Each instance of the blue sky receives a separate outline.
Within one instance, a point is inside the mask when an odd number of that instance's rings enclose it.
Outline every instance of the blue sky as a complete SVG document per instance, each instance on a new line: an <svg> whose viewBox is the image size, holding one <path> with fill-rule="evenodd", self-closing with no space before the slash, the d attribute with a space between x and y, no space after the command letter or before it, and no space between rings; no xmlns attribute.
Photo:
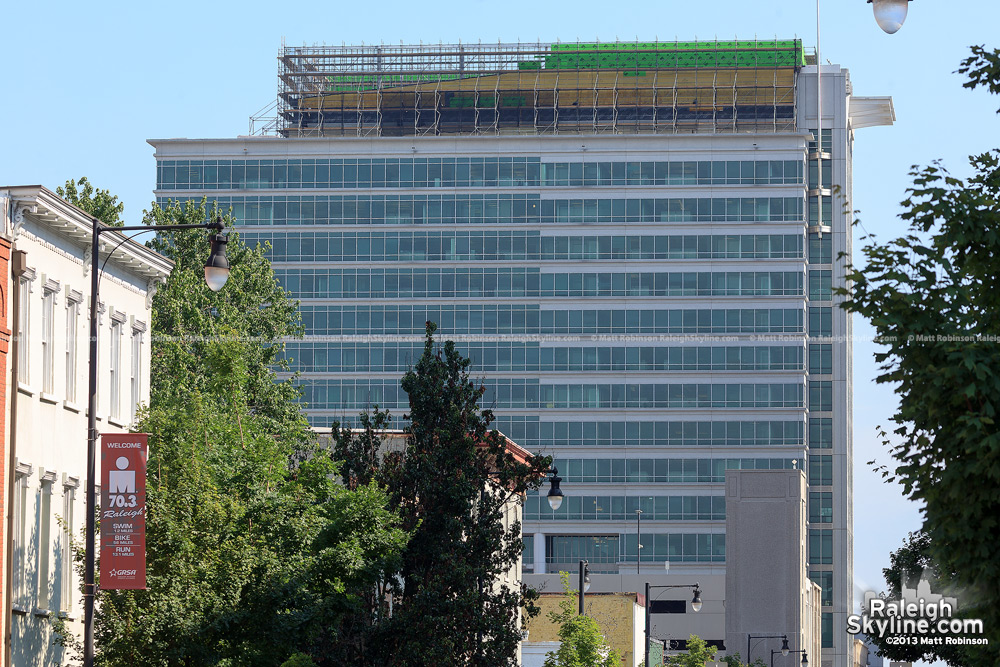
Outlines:
<svg viewBox="0 0 1000 667"><path fill-rule="evenodd" d="M277 50L283 37L288 44L393 43L601 39L786 38L798 36L812 49L816 40L815 3L811 0L757 0L572 2L480 1L348 3L216 2L7 2L0 52L4 72L0 112L0 184L41 184L51 188L83 175L122 198L128 223L135 224L151 200L156 175L149 137L230 137L248 132L248 117L276 97ZM854 204L867 230L885 238L904 229L897 218L911 166L941 159L957 175L968 174L966 155L1000 144L1000 98L963 89L955 71L972 43L999 47L1000 4L994 0L913 0L904 29L891 37L879 31L864 0L822 0L822 58L849 68L857 95L892 95L898 120L894 127L858 130L854 158ZM879 588L888 555L920 521L917 507L903 499L899 488L885 484L864 464L868 459L890 460L875 442L875 425L886 423L895 403L890 390L873 386L872 344L855 343L855 574L860 588ZM855 334L870 338L871 330L858 319Z"/></svg>

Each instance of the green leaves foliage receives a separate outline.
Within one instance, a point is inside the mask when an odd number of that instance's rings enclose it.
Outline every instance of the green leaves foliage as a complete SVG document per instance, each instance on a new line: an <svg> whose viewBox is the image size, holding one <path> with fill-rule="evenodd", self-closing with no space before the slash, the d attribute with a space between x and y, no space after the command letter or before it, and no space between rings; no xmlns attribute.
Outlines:
<svg viewBox="0 0 1000 667"><path fill-rule="evenodd" d="M373 606L365 619L364 653L342 656L340 664L365 665L486 665L493 667L515 664L521 627L519 609L532 600L532 592L517 587L510 574L523 550L519 521L504 521L505 507L530 488L538 488L550 463L548 456L519 461L507 451L505 438L489 427L494 415L478 406L486 389L469 375L470 361L459 354L451 340L439 348L432 337L436 326L428 322L423 356L401 381L410 401L404 448L380 455L393 448L382 442L376 430L388 423L387 413L377 411L362 418L364 429L357 434L334 423L335 457L344 459L343 478L348 488L376 481L391 491L391 507L403 517L403 528L413 535L403 551L398 588L399 602L390 618L380 617Z"/></svg>
<svg viewBox="0 0 1000 667"><path fill-rule="evenodd" d="M768 667L762 658L754 658L752 662L748 664L742 660L741 653L737 652L721 658L720 662L725 663L729 667Z"/></svg>
<svg viewBox="0 0 1000 667"><path fill-rule="evenodd" d="M226 381L228 368L217 366L237 360L246 367L246 382L237 389L254 412L272 421L274 430L293 422L304 428L305 422L295 402L299 395L291 378L276 382L274 372L288 369L280 355L284 339L301 335L302 329L298 306L277 282L265 253L269 246L250 248L240 241L238 232L232 229L233 219L203 202L172 203L163 208L156 206L145 214L144 223L152 225L175 224L198 224L221 217L229 230L227 249L231 271L226 287L219 292L212 292L205 283L203 268L210 250L207 230L184 230L157 235L148 245L173 260L175 267L167 283L158 289L153 302L153 331L155 336L151 374L154 398L169 395L182 396L191 390L215 392L219 387L212 384ZM238 346L241 354L216 356L207 353L208 343L215 340L227 340Z"/></svg>
<svg viewBox="0 0 1000 667"><path fill-rule="evenodd" d="M325 451L320 452L295 401L298 395L290 380L279 380L272 369L284 338L301 331L296 306L279 286L261 248L246 248L232 232L228 249L233 270L224 291L212 293L204 283L203 266L208 252L207 233L196 229L160 236L151 244L176 262L173 272L154 297L150 407L141 412L137 430L150 433L147 496L147 552L148 590L100 592L96 628L99 665L145 665L226 666L279 665L298 652L312 659L322 655L330 633L361 604L355 591L375 588L375 581L399 569L399 555L408 539L398 516L389 510L387 494L373 482L348 489L336 483L339 470ZM184 224L212 219L219 213L201 204L155 208L146 215L150 224Z"/></svg>
<svg viewBox="0 0 1000 667"><path fill-rule="evenodd" d="M350 611L354 602L344 591L370 580L373 570L390 566L406 540L398 520L386 508L385 494L373 484L350 491L330 481L336 470L327 457L314 455L290 472L290 457L302 454L300 433L274 434L267 427L269 421L248 411L246 403L219 400L217 395L191 391L184 400L176 397L154 404L138 427L150 433L147 538L148 591L102 593L100 601L97 636L103 665L245 665L278 664L297 649L311 649L332 620ZM239 379L242 366L234 361L235 379Z"/></svg>
<svg viewBox="0 0 1000 667"><path fill-rule="evenodd" d="M1000 94L1000 50L988 50L982 45L970 47L973 55L964 61L957 73L967 74L970 79L963 86L967 88L975 88L984 85L992 94Z"/></svg>
<svg viewBox="0 0 1000 667"><path fill-rule="evenodd" d="M909 589L916 589L921 578L926 579L934 593L957 597L958 604L954 618L981 618L989 611L976 604L960 588L956 588L954 571L941 570L932 558L931 540L927 532L909 533L903 545L890 555L890 567L882 569L888 588L887 593L881 596L885 599L899 600L904 586ZM942 660L953 667L990 667L1000 663L1000 653L994 648L976 646L923 644L896 641L894 635L880 636L876 634L868 637L876 647L878 655L889 660L907 662Z"/></svg>
<svg viewBox="0 0 1000 667"><path fill-rule="evenodd" d="M86 177L81 177L78 181L68 180L63 187L56 187L57 195L95 217L108 226L117 227L123 226L124 222L121 217L124 211L124 203L118 201L118 197L110 194L109 190L96 190Z"/></svg>
<svg viewBox="0 0 1000 667"><path fill-rule="evenodd" d="M966 180L954 177L940 164L914 169L902 219L908 223L910 233L882 244L871 242L862 249L867 264L861 268L849 267L848 276L854 289L839 291L847 297L843 307L868 317L885 346L876 356L881 372L875 381L894 385L900 402L893 419L896 444L889 444L896 466L889 476L901 482L906 495L924 504L924 529L929 537L929 555L987 610L986 627L994 645L1000 644L1000 562L990 536L1000 533L1000 434L997 427L997 410L1000 405L1000 292L995 284L1000 273L1000 151L993 150L969 158L974 174ZM960 70L970 75L970 86L987 85L995 92L1000 81L999 54L977 48Z"/></svg>
<svg viewBox="0 0 1000 667"><path fill-rule="evenodd" d="M588 616L577 613L577 591L571 588L569 572L560 572L560 577L565 595L559 604L559 612L549 612L550 621L560 626L559 635L561 643L558 650L547 654L544 667L618 667L622 660L619 654L611 649L607 643L596 620Z"/></svg>
<svg viewBox="0 0 1000 667"><path fill-rule="evenodd" d="M717 649L715 646L708 646L706 642L696 635L690 635L687 644L687 653L670 656L665 662L666 667L704 667L707 662L714 659Z"/></svg>

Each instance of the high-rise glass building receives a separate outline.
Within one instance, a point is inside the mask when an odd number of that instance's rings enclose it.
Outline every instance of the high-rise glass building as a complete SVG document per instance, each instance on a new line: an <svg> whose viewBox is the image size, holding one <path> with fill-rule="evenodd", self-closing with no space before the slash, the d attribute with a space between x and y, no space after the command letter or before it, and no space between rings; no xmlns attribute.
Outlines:
<svg viewBox="0 0 1000 667"><path fill-rule="evenodd" d="M531 495L524 506L525 571L567 569L586 558L595 572L669 560L673 571L719 571L726 564L724 470L804 467L809 480L808 572L822 588L824 664L846 665L850 650L844 619L852 606L851 385L850 318L836 306L844 268L837 256L851 251L851 151L854 129L893 121L890 99L854 96L846 69L823 66L821 95L817 94L817 70L798 40L759 42L590 43L283 48L279 57L279 98L263 135L217 140L155 139L158 200L208 197L233 208L244 241L272 243L271 257L280 280L301 303L307 336L288 347L314 426L355 419L358 412L377 403L400 419L408 406L398 380L421 353L425 321L437 322L439 339L455 339L483 378L499 429L528 450L554 455L568 493L558 512Z"/></svg>

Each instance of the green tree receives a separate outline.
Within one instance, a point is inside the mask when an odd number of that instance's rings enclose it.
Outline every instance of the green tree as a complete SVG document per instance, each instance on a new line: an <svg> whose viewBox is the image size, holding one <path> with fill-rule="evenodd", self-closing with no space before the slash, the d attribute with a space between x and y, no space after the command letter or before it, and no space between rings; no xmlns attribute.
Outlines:
<svg viewBox="0 0 1000 667"><path fill-rule="evenodd" d="M866 266L847 270L852 289L839 291L847 297L843 307L868 317L885 346L876 356L881 372L875 381L895 385L900 404L892 418L896 443L885 442L897 465L891 470L883 468L884 477L899 480L907 496L924 504L924 526L933 560L962 586L962 602L980 603L992 647L1000 646L1000 559L990 537L1000 532L1000 440L996 415L1000 402L1000 290L995 287L1000 270L1000 150L995 149L969 158L974 174L965 181L950 174L939 164L912 170L913 186L908 189L901 218L908 223L910 233L882 244L870 240L862 250ZM1000 84L1000 52L975 47L959 71L970 76L967 87L986 86L996 93Z"/></svg>
<svg viewBox="0 0 1000 667"><path fill-rule="evenodd" d="M916 589L921 578L925 579L935 593L949 595L954 593L955 572L941 571L931 556L932 551L930 538L925 532L909 533L903 545L890 555L890 567L882 569L889 590L880 597L889 600L900 600L904 586L909 589ZM941 660L954 667L967 667L993 665L998 664L1000 653L978 646L918 644L897 641L895 635L882 636L874 634L868 638L875 646L879 655L890 660L906 662ZM985 610L960 600L955 618L981 618Z"/></svg>
<svg viewBox="0 0 1000 667"><path fill-rule="evenodd" d="M281 667L315 667L315 663L308 655L301 653L296 653L283 663L282 663Z"/></svg>
<svg viewBox="0 0 1000 667"><path fill-rule="evenodd" d="M215 294L204 283L203 266L208 250L205 231L193 230L156 238L151 244L176 262L173 272L153 298L151 405L141 412L137 430L151 433L147 501L147 591L101 591L97 608L96 637L100 665L278 665L298 652L311 656L322 651L329 628L354 612L359 602L348 592L369 587L382 572L399 570L399 556L407 539L400 517L389 510L387 494L373 482L350 489L335 483L338 469L326 452L320 452L295 401L298 395L290 380L278 381L272 367L282 368L282 339L300 331L296 306L278 285L262 248L246 248L232 232L228 248L233 271L225 289ZM219 212L202 203L153 208L146 217L153 224L180 224L214 218Z"/></svg>
<svg viewBox="0 0 1000 667"><path fill-rule="evenodd" d="M620 667L622 657L607 644L601 633L601 629L596 620L586 615L578 615L577 591L571 588L570 575L566 572L559 572L565 596L559 603L559 611L548 612L552 622L560 626L559 635L561 643L558 650L547 654L544 667Z"/></svg>
<svg viewBox="0 0 1000 667"><path fill-rule="evenodd" d="M156 235L147 245L176 262L167 283L160 286L153 300L152 331L154 336L150 383L152 404L169 396L183 396L189 391L210 389L211 375L207 351L209 344L224 338L239 346L241 360L246 369L244 392L248 404L255 414L267 419L276 433L286 426L294 426L300 434L306 433L305 422L297 402L299 395L293 376L277 381L275 371L287 373L289 365L283 355L285 339L301 336L303 330L297 304L278 283L266 255L269 246L251 248L242 243L237 232L231 229L234 220L203 201L181 204L173 202L163 208L156 205L144 215L144 223L151 225L196 224L221 217L229 230L227 251L232 270L226 287L219 292L212 292L205 283L203 268L210 250L206 230L185 230Z"/></svg>
<svg viewBox="0 0 1000 667"><path fill-rule="evenodd" d="M406 539L398 520L386 508L386 495L374 485L348 490L330 480L337 471L326 456L311 456L289 473L289 459L302 451L298 433L275 435L238 395L238 385L246 381L238 359L224 345L221 351L210 350L213 365L220 364L218 393L192 392L185 398L154 405L138 427L151 434L147 535L148 590L139 592L102 592L97 625L101 665L245 665L278 664L298 650L310 651L331 621L351 610L353 602L343 593L348 586L361 587L375 567L396 568L395 558Z"/></svg>
<svg viewBox="0 0 1000 667"><path fill-rule="evenodd" d="M758 657L748 664L743 661L740 652L724 657L719 660L724 663L729 667L768 667L764 660Z"/></svg>
<svg viewBox="0 0 1000 667"><path fill-rule="evenodd" d="M497 667L514 664L520 639L520 609L534 598L533 591L494 585L513 567L523 550L519 521L505 526L504 515L506 503L541 484L551 459L535 456L522 463L507 451L504 437L489 427L494 415L478 406L486 389L469 376L470 361L459 354L451 340L438 349L433 340L434 324L428 322L423 355L401 381L410 403L405 450L379 458L379 451L386 451L375 431L389 422L386 412L363 418L364 430L360 435L334 424L336 458L345 460L344 475L348 487L364 485L372 478L390 490L393 506L404 518L404 528L413 534L401 557L399 601L390 618L379 617L373 605L357 626L365 629L368 640L341 642L369 647L365 654L343 658L340 664L419 665L478 665Z"/></svg>
<svg viewBox="0 0 1000 667"><path fill-rule="evenodd" d="M665 667L705 667L706 663L714 659L717 649L715 646L708 646L706 642L696 635L690 635L687 644L687 652L681 656L681 654L670 656L665 663Z"/></svg>
<svg viewBox="0 0 1000 667"><path fill-rule="evenodd" d="M81 177L78 181L68 180L63 187L57 187L56 192L60 197L102 221L105 225L117 227L125 225L121 217L124 210L124 203L118 201L118 197L110 194L109 190L96 190L86 177Z"/></svg>

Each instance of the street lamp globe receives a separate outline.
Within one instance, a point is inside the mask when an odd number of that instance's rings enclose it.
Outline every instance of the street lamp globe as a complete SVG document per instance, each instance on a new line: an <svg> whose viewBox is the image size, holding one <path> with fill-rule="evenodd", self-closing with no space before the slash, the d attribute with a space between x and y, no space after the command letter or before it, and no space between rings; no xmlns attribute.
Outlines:
<svg viewBox="0 0 1000 667"><path fill-rule="evenodd" d="M206 283L212 291L217 292L221 290L228 280L230 269L226 253L226 244L228 240L224 234L217 234L210 237L211 247L210 255L204 267Z"/></svg>
<svg viewBox="0 0 1000 667"><path fill-rule="evenodd" d="M691 603L692 610L695 612L699 612L702 608L701 591L697 586L694 588L693 597Z"/></svg>
<svg viewBox="0 0 1000 667"><path fill-rule="evenodd" d="M557 511L560 507L562 503L563 499L563 495L561 491L554 493L551 489L547 496L548 503L553 511Z"/></svg>
<svg viewBox="0 0 1000 667"><path fill-rule="evenodd" d="M873 4L873 10L876 22L883 31L889 34L894 34L902 27L907 15L909 0L868 0L869 3Z"/></svg>
<svg viewBox="0 0 1000 667"><path fill-rule="evenodd" d="M558 475L558 469L552 468L553 476L554 477L550 478L551 487L547 495L548 504L553 511L557 511L560 507L563 501L564 494L560 487L560 484L562 480Z"/></svg>

